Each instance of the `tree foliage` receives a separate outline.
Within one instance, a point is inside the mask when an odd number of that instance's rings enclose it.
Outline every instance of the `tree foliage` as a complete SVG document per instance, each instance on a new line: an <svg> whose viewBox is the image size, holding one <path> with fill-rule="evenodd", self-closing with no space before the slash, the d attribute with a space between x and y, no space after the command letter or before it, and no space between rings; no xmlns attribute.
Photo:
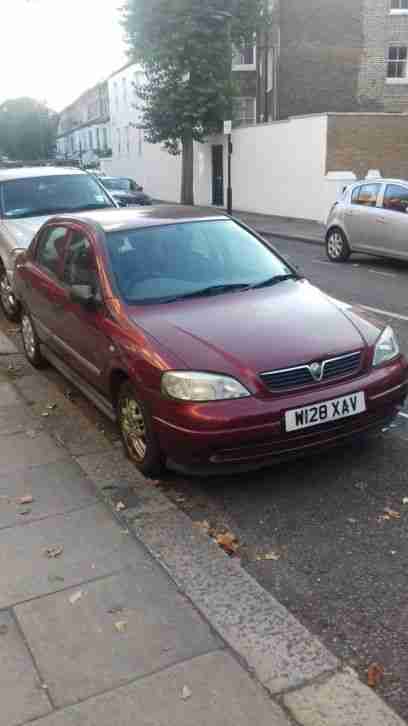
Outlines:
<svg viewBox="0 0 408 726"><path fill-rule="evenodd" d="M265 0L127 0L124 11L124 24L132 58L144 67L146 74L146 83L139 92L144 107L143 122L147 140L153 143L162 142L170 153L179 153L181 144L192 165L192 141L203 142L208 135L220 130L224 119L231 117L233 98L237 91L231 77L231 51L232 43L238 47L251 43L264 14ZM189 186L192 187L192 168L189 172Z"/></svg>
<svg viewBox="0 0 408 726"><path fill-rule="evenodd" d="M49 109L46 105L27 97L7 100L0 105L0 153L7 156L11 159L26 161L44 159L49 157L54 149L57 129L57 115Z"/></svg>

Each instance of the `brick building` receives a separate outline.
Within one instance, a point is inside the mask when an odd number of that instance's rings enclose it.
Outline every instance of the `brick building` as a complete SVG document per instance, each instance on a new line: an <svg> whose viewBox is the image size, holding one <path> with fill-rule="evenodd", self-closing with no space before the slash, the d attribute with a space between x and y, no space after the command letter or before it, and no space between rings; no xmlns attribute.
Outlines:
<svg viewBox="0 0 408 726"><path fill-rule="evenodd" d="M255 95L257 121L280 119L295 115L326 112L408 112L408 0L273 0L273 27L270 33L263 33L257 38L255 83L251 91Z"/></svg>

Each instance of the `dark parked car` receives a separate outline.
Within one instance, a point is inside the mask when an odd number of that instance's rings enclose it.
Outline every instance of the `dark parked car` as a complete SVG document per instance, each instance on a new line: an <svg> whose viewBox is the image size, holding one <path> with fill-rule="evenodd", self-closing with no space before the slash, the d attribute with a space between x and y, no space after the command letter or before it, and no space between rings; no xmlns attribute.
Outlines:
<svg viewBox="0 0 408 726"><path fill-rule="evenodd" d="M120 205L121 206L128 206L139 205L143 206L152 204L152 199L143 191L143 187L139 185L132 179L124 177L117 177L99 176L100 181Z"/></svg>
<svg viewBox="0 0 408 726"><path fill-rule="evenodd" d="M307 282L257 235L227 216L209 214L194 208L164 206L141 210L117 210L53 218L44 225L17 264L16 285L22 308L22 336L27 357L35 367L49 360L108 415L118 421L127 453L143 473L156 476L165 461L177 469L205 473L254 467L338 443L384 425L394 417L407 394L408 366L391 328L369 318L359 310L331 298Z"/></svg>

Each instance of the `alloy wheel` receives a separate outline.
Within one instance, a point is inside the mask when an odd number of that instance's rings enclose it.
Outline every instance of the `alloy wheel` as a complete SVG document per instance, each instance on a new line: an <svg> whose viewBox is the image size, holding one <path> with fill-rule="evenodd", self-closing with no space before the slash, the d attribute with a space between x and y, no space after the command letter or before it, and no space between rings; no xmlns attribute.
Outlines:
<svg viewBox="0 0 408 726"><path fill-rule="evenodd" d="M340 259L344 253L344 241L342 236L339 231L332 231L328 239L327 246L329 256L333 259Z"/></svg>
<svg viewBox="0 0 408 726"><path fill-rule="evenodd" d="M5 312L7 317L11 318L15 316L17 311L17 307L14 295L10 284L7 275L7 273L3 270L0 274L0 297L2 306Z"/></svg>
<svg viewBox="0 0 408 726"><path fill-rule="evenodd" d="M35 335L31 321L29 317L24 313L22 320L22 333L24 345L27 355L30 360L34 359L36 352L36 342Z"/></svg>
<svg viewBox="0 0 408 726"><path fill-rule="evenodd" d="M146 455L147 446L146 437L146 426L143 413L138 403L134 399L126 397L121 401L120 416L121 427L126 444L131 457L139 463L143 461Z"/></svg>

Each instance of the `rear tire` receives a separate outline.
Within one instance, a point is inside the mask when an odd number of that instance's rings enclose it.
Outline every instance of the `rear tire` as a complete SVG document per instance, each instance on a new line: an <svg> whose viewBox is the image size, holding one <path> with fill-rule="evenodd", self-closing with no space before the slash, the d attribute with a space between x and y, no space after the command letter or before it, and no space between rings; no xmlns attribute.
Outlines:
<svg viewBox="0 0 408 726"><path fill-rule="evenodd" d="M164 468L163 456L160 450L150 414L146 406L140 399L130 382L126 381L122 385L120 389L117 406L117 419L126 455L143 475L150 478L158 477Z"/></svg>
<svg viewBox="0 0 408 726"><path fill-rule="evenodd" d="M19 322L21 314L21 309L19 304L12 292L6 271L0 262L0 300L2 309L5 316L10 322Z"/></svg>
<svg viewBox="0 0 408 726"><path fill-rule="evenodd" d="M351 251L347 240L343 232L338 228L333 228L327 233L326 240L326 254L330 261L337 263L347 261L351 253Z"/></svg>
<svg viewBox="0 0 408 726"><path fill-rule="evenodd" d="M41 352L39 340L31 317L24 309L21 316L21 327L22 337L25 354L28 360L34 367L39 369L46 366L46 361Z"/></svg>

